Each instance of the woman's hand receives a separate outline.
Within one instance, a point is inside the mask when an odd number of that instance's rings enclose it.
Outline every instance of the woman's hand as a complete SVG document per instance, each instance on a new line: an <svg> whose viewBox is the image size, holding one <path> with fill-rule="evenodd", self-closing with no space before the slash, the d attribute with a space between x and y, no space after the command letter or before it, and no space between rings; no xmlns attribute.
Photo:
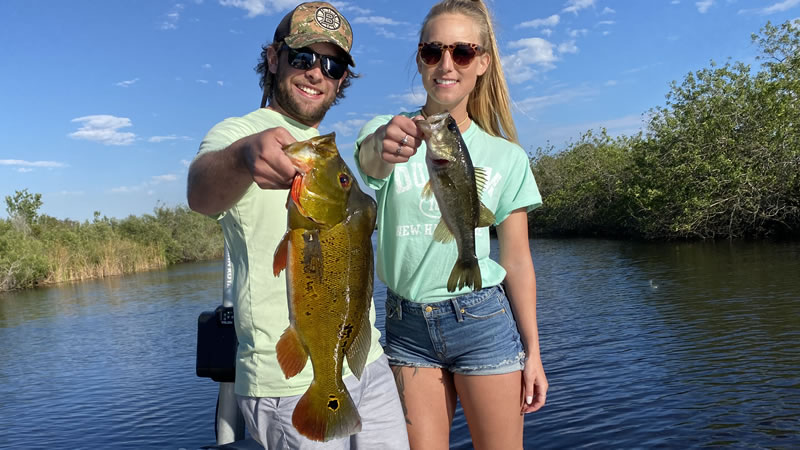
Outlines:
<svg viewBox="0 0 800 450"><path fill-rule="evenodd" d="M379 145L378 149L380 152L381 159L387 163L394 164L407 162L417 151L423 140L423 136L421 131L417 126L414 120L422 117L409 118L402 115L397 115L390 120L387 124L378 128L375 133L375 138Z"/></svg>
<svg viewBox="0 0 800 450"><path fill-rule="evenodd" d="M522 387L521 414L524 414L536 411L543 407L546 401L546 395L548 388L548 382L540 358L537 354L536 357L528 357L523 368Z"/></svg>

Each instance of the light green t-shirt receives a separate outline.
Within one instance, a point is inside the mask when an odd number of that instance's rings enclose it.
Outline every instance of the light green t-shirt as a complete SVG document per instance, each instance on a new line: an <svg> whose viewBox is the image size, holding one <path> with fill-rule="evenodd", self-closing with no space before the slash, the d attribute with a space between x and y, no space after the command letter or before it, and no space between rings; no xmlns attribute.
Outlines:
<svg viewBox="0 0 800 450"><path fill-rule="evenodd" d="M417 302L439 302L471 291L466 287L452 293L447 291L446 284L458 254L455 241L445 244L433 241L432 236L441 216L435 197L423 199L421 192L429 178L425 159L426 145L422 144L408 162L396 165L387 179L375 179L364 174L359 163L360 144L365 138L390 120L392 116L382 115L370 120L361 130L356 142L355 157L357 168L366 184L376 191L378 211L377 275L390 289L404 298ZM473 122L462 135L474 166L486 169L487 179L484 191L480 194L483 204L493 211L498 225L516 209L525 208L529 211L541 205L541 197L532 173L529 160L524 150L518 145L488 134ZM475 229L476 254L481 271L483 288L501 284L507 272L500 265L489 257L490 247L489 227ZM406 115L411 118L421 113L417 111Z"/></svg>
<svg viewBox="0 0 800 450"><path fill-rule="evenodd" d="M239 343L237 358L235 390L238 395L258 397L273 397L303 394L312 380L313 372L310 359L302 372L287 380L278 365L275 346L281 335L289 324L285 270L277 277L273 276L272 266L275 249L286 230L287 220L286 205L288 190L261 190L254 182L236 205L218 217L222 225L225 240L229 247L232 261L235 329ZM298 141L318 136L318 129L301 124L277 112L261 108L242 117L228 118L214 126L203 139L198 154L224 149L237 140L273 127L283 127ZM375 327L375 308L372 304L370 314L372 329L372 345L367 363L375 361L383 352L379 342L380 333ZM351 374L346 361L343 377Z"/></svg>

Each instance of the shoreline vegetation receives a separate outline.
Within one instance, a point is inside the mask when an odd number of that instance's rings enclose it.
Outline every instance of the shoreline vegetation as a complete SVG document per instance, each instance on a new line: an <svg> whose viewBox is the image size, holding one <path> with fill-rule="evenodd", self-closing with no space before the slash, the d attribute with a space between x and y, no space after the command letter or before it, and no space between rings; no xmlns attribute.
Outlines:
<svg viewBox="0 0 800 450"><path fill-rule="evenodd" d="M688 74L681 83L672 82L665 106L656 107L645 114L646 130L633 136L610 137L604 129L584 133L579 139L560 150L551 145L533 151L529 160L543 198L543 206L529 213L530 236L584 236L655 240L800 238L800 34L800 19L775 26L769 22L751 39L760 50L758 70L740 62L710 63L710 67ZM25 189L5 198L9 218L0 220L0 292L70 281L76 281L161 268L178 263L222 258L224 240L218 222L192 211L186 206L156 206L154 213L120 219L108 218L95 211L93 221L78 222L40 215L41 195Z"/></svg>
<svg viewBox="0 0 800 450"><path fill-rule="evenodd" d="M215 220L188 210L188 206L157 206L152 215L148 214L120 219L102 217L96 211L92 221L78 222L70 220L61 220L45 215L37 215L41 204L41 194L31 194L26 189L6 198L7 209L10 219L0 220L0 292L29 288L63 282L86 280L156 269L179 263L221 258L223 254L223 238L221 228Z"/></svg>
<svg viewBox="0 0 800 450"><path fill-rule="evenodd" d="M752 42L760 51L756 58L760 65L756 70L741 62L711 63L709 67L687 75L681 83L672 81L665 106L652 109L642 117L647 129L634 136L610 137L604 129L588 132L562 150L551 147L537 149L531 157L531 166L543 198L543 206L529 214L531 235L580 235L664 240L681 239L797 239L800 235L800 62L800 18L777 26L767 22L758 34L751 34Z"/></svg>

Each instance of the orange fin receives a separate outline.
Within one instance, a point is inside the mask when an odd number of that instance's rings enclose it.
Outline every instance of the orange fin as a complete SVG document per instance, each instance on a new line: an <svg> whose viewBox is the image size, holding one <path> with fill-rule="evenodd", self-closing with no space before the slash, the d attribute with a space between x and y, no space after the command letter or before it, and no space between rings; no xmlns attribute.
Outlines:
<svg viewBox="0 0 800 450"><path fill-rule="evenodd" d="M472 287L476 291L481 289L482 285L481 273L477 258L473 256L468 259L458 259L454 265L447 283L447 288L449 292L453 292L464 287Z"/></svg>
<svg viewBox="0 0 800 450"><path fill-rule="evenodd" d="M361 431L361 419L354 403L343 383L339 382L339 385L328 389L314 381L306 392L297 403L292 418L292 423L299 433L314 441L326 441L345 437Z"/></svg>
<svg viewBox="0 0 800 450"><path fill-rule="evenodd" d="M289 326L284 332L276 345L277 357L279 365L287 380L299 373L305 366L308 359L308 355L298 335L296 330L293 326Z"/></svg>
<svg viewBox="0 0 800 450"><path fill-rule="evenodd" d="M287 231L284 235L275 251L273 262L273 273L276 278L282 270L286 268L288 254L289 232Z"/></svg>

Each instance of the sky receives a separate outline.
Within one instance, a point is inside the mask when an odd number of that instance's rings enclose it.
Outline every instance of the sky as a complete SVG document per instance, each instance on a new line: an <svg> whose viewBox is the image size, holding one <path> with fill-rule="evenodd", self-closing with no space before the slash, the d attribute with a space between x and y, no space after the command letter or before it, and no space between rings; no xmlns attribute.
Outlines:
<svg viewBox="0 0 800 450"><path fill-rule="evenodd" d="M186 205L186 173L204 135L214 124L228 117L243 115L259 107L261 95L255 71L262 45L269 42L280 19L297 4L296 0L148 0L126 1L88 0L3 0L0 4L0 198L22 190L43 195L40 212L60 219L91 220L95 211L106 217L152 214L155 207ZM532 152L551 143L558 150L588 131L604 127L613 135L631 135L642 129L648 110L663 105L672 81L682 81L687 74L710 66L710 62L741 61L757 67L757 48L749 38L769 21L776 25L800 17L800 0L486 0L493 13L501 57L512 97L514 118L524 150ZM354 81L343 99L330 110L319 129L322 134L335 130L338 148L353 169L353 144L360 127L375 115L414 110L424 103L424 93L414 62L420 24L433 1L372 0L332 2L348 19L354 31L353 55L360 78ZM0 218L7 217L5 200L0 205Z"/></svg>

